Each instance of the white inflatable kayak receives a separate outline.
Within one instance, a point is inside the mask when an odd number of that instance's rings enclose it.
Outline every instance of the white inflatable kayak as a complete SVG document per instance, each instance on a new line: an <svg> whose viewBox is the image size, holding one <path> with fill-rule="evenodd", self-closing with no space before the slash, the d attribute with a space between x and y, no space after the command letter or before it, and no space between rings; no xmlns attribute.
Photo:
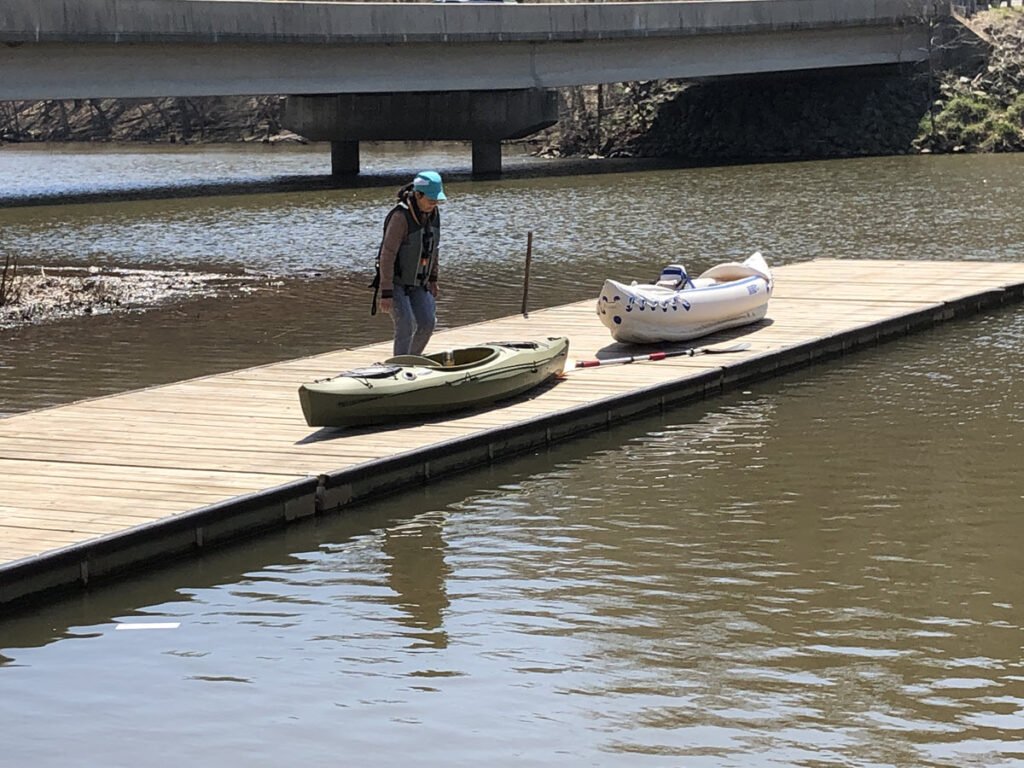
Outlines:
<svg viewBox="0 0 1024 768"><path fill-rule="evenodd" d="M692 280L681 265L674 264L666 267L657 283L627 285L610 279L605 281L597 303L597 315L616 341L631 343L651 343L688 340L728 328L754 323L765 317L773 285L771 271L761 253L757 252L741 263L732 262L716 265Z"/></svg>

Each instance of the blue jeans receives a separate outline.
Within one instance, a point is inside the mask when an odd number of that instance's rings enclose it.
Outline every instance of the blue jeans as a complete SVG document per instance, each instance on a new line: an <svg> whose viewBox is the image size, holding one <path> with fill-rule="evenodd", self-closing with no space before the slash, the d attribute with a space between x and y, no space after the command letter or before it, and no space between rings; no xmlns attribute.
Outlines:
<svg viewBox="0 0 1024 768"><path fill-rule="evenodd" d="M415 354L422 354L434 330L436 317L436 304L433 295L424 287L414 286L407 289L395 285L391 315L394 323L394 355Z"/></svg>

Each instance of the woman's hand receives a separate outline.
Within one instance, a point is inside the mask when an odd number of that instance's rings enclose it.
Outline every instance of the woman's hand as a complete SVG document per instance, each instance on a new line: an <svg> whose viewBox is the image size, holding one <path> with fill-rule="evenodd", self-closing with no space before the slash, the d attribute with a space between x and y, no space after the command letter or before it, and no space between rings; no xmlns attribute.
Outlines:
<svg viewBox="0 0 1024 768"><path fill-rule="evenodd" d="M390 314L392 309L393 303L393 298L379 298L378 309L381 313Z"/></svg>
<svg viewBox="0 0 1024 768"><path fill-rule="evenodd" d="M436 299L439 294L439 290L437 281L429 281L427 285L429 291L432 296Z"/></svg>

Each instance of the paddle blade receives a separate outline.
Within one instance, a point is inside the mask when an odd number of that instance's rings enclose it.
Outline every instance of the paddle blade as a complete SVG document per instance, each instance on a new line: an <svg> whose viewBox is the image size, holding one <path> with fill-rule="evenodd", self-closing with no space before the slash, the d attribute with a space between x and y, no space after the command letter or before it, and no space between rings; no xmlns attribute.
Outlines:
<svg viewBox="0 0 1024 768"><path fill-rule="evenodd" d="M751 344L747 342L742 342L731 345L722 347L704 347L698 351L708 354L718 354L739 352L750 348Z"/></svg>

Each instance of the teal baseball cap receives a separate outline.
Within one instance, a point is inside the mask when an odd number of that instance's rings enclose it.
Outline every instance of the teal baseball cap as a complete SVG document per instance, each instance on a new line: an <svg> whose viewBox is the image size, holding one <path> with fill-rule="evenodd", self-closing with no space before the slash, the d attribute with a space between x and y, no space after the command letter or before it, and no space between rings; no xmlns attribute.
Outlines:
<svg viewBox="0 0 1024 768"><path fill-rule="evenodd" d="M441 176L436 171L422 171L413 179L413 189L423 194L429 199L441 202L447 199L443 189Z"/></svg>

